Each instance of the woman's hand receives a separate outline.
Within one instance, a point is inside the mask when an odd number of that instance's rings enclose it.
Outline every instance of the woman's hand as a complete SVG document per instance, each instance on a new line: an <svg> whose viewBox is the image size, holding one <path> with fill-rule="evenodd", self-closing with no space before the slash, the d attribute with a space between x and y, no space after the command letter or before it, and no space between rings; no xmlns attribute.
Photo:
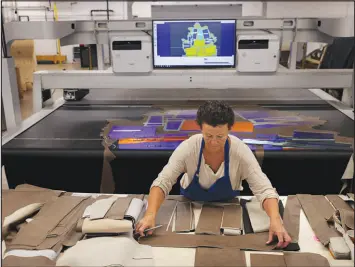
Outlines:
<svg viewBox="0 0 355 267"><path fill-rule="evenodd" d="M154 227L155 227L155 215L151 213L146 213L144 217L137 223L136 228L136 232L140 234L141 237L145 236L144 230ZM153 231L154 230L151 230L146 233L148 235L152 235Z"/></svg>
<svg viewBox="0 0 355 267"><path fill-rule="evenodd" d="M279 243L278 241L277 247L280 248L284 248L288 246L291 241L291 239L284 227L280 217L275 218L271 219L270 219L269 238L267 242L267 244L269 244L273 241L273 237L276 236L277 236Z"/></svg>

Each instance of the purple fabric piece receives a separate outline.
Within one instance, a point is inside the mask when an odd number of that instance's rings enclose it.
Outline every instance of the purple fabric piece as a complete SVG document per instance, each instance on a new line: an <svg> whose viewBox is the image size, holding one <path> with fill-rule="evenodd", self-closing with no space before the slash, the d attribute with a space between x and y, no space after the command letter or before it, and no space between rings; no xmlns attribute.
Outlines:
<svg viewBox="0 0 355 267"><path fill-rule="evenodd" d="M294 131L293 137L299 139L329 139L334 140L334 134L330 133L322 133L304 132Z"/></svg>
<svg viewBox="0 0 355 267"><path fill-rule="evenodd" d="M163 123L163 117L161 116L151 116L148 121L147 124L148 125L162 125Z"/></svg>
<svg viewBox="0 0 355 267"><path fill-rule="evenodd" d="M168 131L176 131L180 129L178 128L180 128L183 121L181 120L179 121L169 121L166 123L165 130Z"/></svg>
<svg viewBox="0 0 355 267"><path fill-rule="evenodd" d="M275 134L256 134L256 138L259 140L266 140L271 141L276 140L278 136Z"/></svg>
<svg viewBox="0 0 355 267"><path fill-rule="evenodd" d="M247 119L260 118L265 118L269 117L269 113L264 111L239 111L238 114L243 117Z"/></svg>
<svg viewBox="0 0 355 267"><path fill-rule="evenodd" d="M181 119L191 120L195 120L196 119L196 115L177 115L176 118Z"/></svg>

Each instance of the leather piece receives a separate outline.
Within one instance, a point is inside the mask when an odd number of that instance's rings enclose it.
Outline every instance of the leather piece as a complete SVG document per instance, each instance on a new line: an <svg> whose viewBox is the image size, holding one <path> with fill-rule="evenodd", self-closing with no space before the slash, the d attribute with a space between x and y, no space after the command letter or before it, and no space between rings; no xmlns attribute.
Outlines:
<svg viewBox="0 0 355 267"><path fill-rule="evenodd" d="M47 203L34 218L31 222L21 228L11 245L11 247L16 248L24 248L22 249L39 247L45 241L47 236L57 237L59 235L64 233L65 224L61 224L61 221L67 219L69 222L72 218L72 214L77 212L74 209L87 198L74 197L68 196L62 196L55 201L50 203ZM44 247L43 249L52 248L50 247ZM70 214L72 210L74 213ZM46 241L51 243L49 240Z"/></svg>
<svg viewBox="0 0 355 267"><path fill-rule="evenodd" d="M299 236L300 219L301 205L296 195L289 195L287 198L286 204L284 212L283 221L284 226L291 238L293 243L298 242Z"/></svg>
<svg viewBox="0 0 355 267"><path fill-rule="evenodd" d="M245 252L231 248L218 249L216 248L208 248L198 247L196 250L195 261L194 266L197 267L203 266L210 267L235 267L233 266L240 267L246 267Z"/></svg>
<svg viewBox="0 0 355 267"><path fill-rule="evenodd" d="M222 228L228 228L237 229L241 229L242 227L242 220L241 222L242 216L242 209L240 205L227 205L223 207L223 213Z"/></svg>
<svg viewBox="0 0 355 267"><path fill-rule="evenodd" d="M75 231L75 229L77 222L82 215L85 209L95 201L91 198L88 198L83 201L64 218L59 223L55 229L49 233L44 241L36 249L44 249L51 248L57 246L62 246L64 242L68 239L68 236L71 236L73 231ZM67 243L67 245L71 243L76 241L73 239Z"/></svg>
<svg viewBox="0 0 355 267"><path fill-rule="evenodd" d="M342 199L337 195L326 195L326 197L332 204L335 208L335 209L340 210L340 209L347 210L353 212L355 211Z"/></svg>
<svg viewBox="0 0 355 267"><path fill-rule="evenodd" d="M284 252L284 256L285 262L287 267L328 267L330 266L328 260L324 257L318 254L312 253L290 253Z"/></svg>
<svg viewBox="0 0 355 267"><path fill-rule="evenodd" d="M29 191L23 191L7 190L2 192L1 198L4 205L2 205L2 209L1 216L3 225L4 218L12 214L17 210L24 207L34 203L41 203L43 204L53 200L57 199L59 194L53 191L43 191L39 192Z"/></svg>
<svg viewBox="0 0 355 267"><path fill-rule="evenodd" d="M333 216L334 210L331 206L327 199L323 196L315 195L317 196L309 195L297 195L300 202L303 210L315 234L320 241L323 245L327 246L331 237L339 237L340 235L333 226L326 221Z"/></svg>
<svg viewBox="0 0 355 267"><path fill-rule="evenodd" d="M172 217L174 210L177 204L177 201L175 200L170 200L166 199L162 204L161 207L160 207L156 217L156 225L160 224L169 226L170 229L171 227L171 225L169 225L171 217Z"/></svg>
<svg viewBox="0 0 355 267"><path fill-rule="evenodd" d="M129 197L122 198L118 198L108 211L105 216L105 218L109 219L113 219L120 220L124 219L124 217L125 213L128 208L133 197L129 196Z"/></svg>
<svg viewBox="0 0 355 267"><path fill-rule="evenodd" d="M268 233L255 234L235 236L202 235L184 234L175 234L172 233L164 235L154 234L152 236L140 238L138 243L157 247L164 247L187 248L205 247L216 248L231 248L251 250L262 251L270 251L275 249L276 243L270 245L266 245L266 241L268 240Z"/></svg>
<svg viewBox="0 0 355 267"><path fill-rule="evenodd" d="M66 234L61 241L62 241L62 245L68 247L74 246L78 241L82 239L83 235L83 233L77 231L76 227L78 222L81 218L82 215L87 207L91 205L95 200L91 198L84 200L78 208L73 218L71 218L70 222L69 229ZM60 222L63 223L63 222L64 221Z"/></svg>
<svg viewBox="0 0 355 267"><path fill-rule="evenodd" d="M56 262L51 260L46 257L41 256L33 257L25 257L11 256L7 256L6 258L2 260L2 264L1 265L5 267L21 267L21 266L25 267L29 266L38 267L56 266Z"/></svg>
<svg viewBox="0 0 355 267"><path fill-rule="evenodd" d="M354 194L352 193L348 193L347 196L353 200L354 200Z"/></svg>
<svg viewBox="0 0 355 267"><path fill-rule="evenodd" d="M100 200L96 200L90 207L90 218L91 220L100 219L104 218L107 213L115 202L117 198L117 196L112 196L112 197L105 199Z"/></svg>
<svg viewBox="0 0 355 267"><path fill-rule="evenodd" d="M255 253L251 254L250 255L250 266L253 267L286 267L286 264L283 255L260 254L253 254Z"/></svg>
<svg viewBox="0 0 355 267"><path fill-rule="evenodd" d="M15 191L44 191L55 192L59 197L67 192L60 190L54 190L46 188L36 186L28 184L20 184L22 185L18 185L15 189Z"/></svg>
<svg viewBox="0 0 355 267"><path fill-rule="evenodd" d="M220 235L220 231L223 213L223 207L217 206L212 206L205 204L204 204L202 208L199 220L196 229L195 233L198 234L219 235Z"/></svg>
<svg viewBox="0 0 355 267"><path fill-rule="evenodd" d="M241 199L240 200L240 204L242 208L242 212L243 216L242 217L243 225L243 229L246 235L247 234L254 233L253 228L252 230L251 222L250 220L248 211L245 204L251 200ZM283 205L281 201L279 201L279 211L281 218L283 218L284 210L284 209Z"/></svg>
<svg viewBox="0 0 355 267"><path fill-rule="evenodd" d="M354 211L344 210L339 210L340 218L342 225L343 228L345 232L349 230L354 230Z"/></svg>
<svg viewBox="0 0 355 267"><path fill-rule="evenodd" d="M266 212L261 207L261 206L260 202L255 201L251 201L246 203L246 207L248 211L248 213L252 228L254 233L264 232L268 232L268 231L270 227L270 219Z"/></svg>
<svg viewBox="0 0 355 267"><path fill-rule="evenodd" d="M91 233L95 234L98 233L124 233L129 232L133 230L132 222L129 220L116 220L108 219L94 220L84 219L83 225L82 228L82 232L86 234Z"/></svg>
<svg viewBox="0 0 355 267"><path fill-rule="evenodd" d="M193 216L192 203L190 202L178 202L177 204L175 216L175 232L190 232L192 229L192 220Z"/></svg>

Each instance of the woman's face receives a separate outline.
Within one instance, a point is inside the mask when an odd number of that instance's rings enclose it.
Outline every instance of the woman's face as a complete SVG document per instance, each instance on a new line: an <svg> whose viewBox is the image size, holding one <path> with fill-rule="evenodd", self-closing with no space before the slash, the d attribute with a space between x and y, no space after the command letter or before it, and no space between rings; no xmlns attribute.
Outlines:
<svg viewBox="0 0 355 267"><path fill-rule="evenodd" d="M212 126L207 124L203 123L201 128L205 143L205 146L208 151L215 152L222 150L223 150L226 141L228 137L229 130L228 128L228 124L223 125L219 125L215 127Z"/></svg>

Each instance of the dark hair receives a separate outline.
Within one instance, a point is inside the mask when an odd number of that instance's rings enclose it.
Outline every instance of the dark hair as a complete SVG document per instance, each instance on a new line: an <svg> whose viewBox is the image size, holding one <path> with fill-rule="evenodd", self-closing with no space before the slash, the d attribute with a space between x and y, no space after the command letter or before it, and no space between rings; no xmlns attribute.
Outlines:
<svg viewBox="0 0 355 267"><path fill-rule="evenodd" d="M202 127L202 124L205 123L214 127L218 125L223 125L228 124L229 129L233 126L235 117L234 113L231 107L228 105L220 101L214 100L212 101L208 101L201 105L198 110L197 113L197 118L196 120L199 126Z"/></svg>

